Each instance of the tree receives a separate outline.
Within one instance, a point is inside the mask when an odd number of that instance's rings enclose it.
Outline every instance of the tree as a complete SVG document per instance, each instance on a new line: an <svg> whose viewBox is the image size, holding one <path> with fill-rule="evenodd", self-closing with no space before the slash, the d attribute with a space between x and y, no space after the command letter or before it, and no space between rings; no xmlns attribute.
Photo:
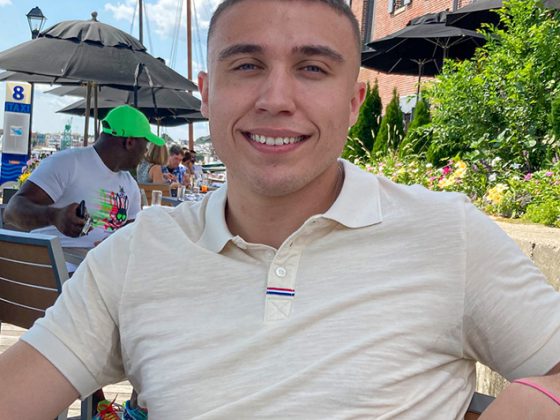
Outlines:
<svg viewBox="0 0 560 420"><path fill-rule="evenodd" d="M499 11L503 29L488 26L486 45L478 49L474 59L461 62L446 61L443 72L427 91L432 107L432 120L433 136L429 154L434 164L440 164L459 153L466 158L491 160L499 156L503 161L522 165L526 171L533 171L550 162L552 158L546 136L550 131L551 102L559 90L557 82L560 78L560 49L553 40L560 39L560 14L539 6L538 0L508 0Z"/></svg>
<svg viewBox="0 0 560 420"><path fill-rule="evenodd" d="M385 153L389 150L398 150L398 147L404 136L403 115L400 106L399 96L396 88L394 88L392 98L386 109L385 114L382 119L375 141L372 151L374 153L380 152Z"/></svg>
<svg viewBox="0 0 560 420"><path fill-rule="evenodd" d="M417 102L414 112L413 118L409 126L405 137L399 146L399 155L404 156L412 153L417 154L425 150L429 144L430 140L430 130L423 129L431 122L429 106L425 100L421 97Z"/></svg>
<svg viewBox="0 0 560 420"><path fill-rule="evenodd" d="M375 137L378 131L381 118L382 105L377 79L372 89L368 81L365 100L360 109L359 115L356 124L350 128L348 135L349 139L346 144L342 157L347 158L364 157L371 152Z"/></svg>

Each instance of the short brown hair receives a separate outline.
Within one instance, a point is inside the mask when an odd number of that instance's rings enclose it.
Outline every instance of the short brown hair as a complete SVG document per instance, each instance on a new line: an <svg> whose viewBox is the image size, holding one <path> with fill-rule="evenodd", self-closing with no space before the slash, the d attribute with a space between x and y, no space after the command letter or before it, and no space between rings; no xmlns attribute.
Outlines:
<svg viewBox="0 0 560 420"><path fill-rule="evenodd" d="M356 47L359 55L361 53L362 45L360 27L358 22L350 7L342 0L301 0L311 2L312 1L324 4L338 13L347 17L351 23L356 43ZM211 38L220 15L226 10L239 3L245 0L224 0L216 9L213 14L210 21L208 33L208 42ZM279 2L280 0L274 0ZM281 0L284 1L288 0Z"/></svg>

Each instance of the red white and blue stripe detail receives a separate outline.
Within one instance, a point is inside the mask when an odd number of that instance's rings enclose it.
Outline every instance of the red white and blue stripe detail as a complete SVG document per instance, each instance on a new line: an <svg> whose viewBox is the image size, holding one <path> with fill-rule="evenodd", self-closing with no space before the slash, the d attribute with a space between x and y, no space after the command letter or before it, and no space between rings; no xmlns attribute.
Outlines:
<svg viewBox="0 0 560 420"><path fill-rule="evenodd" d="M292 297L296 294L294 289L284 288L271 287L267 287L266 295L274 295Z"/></svg>

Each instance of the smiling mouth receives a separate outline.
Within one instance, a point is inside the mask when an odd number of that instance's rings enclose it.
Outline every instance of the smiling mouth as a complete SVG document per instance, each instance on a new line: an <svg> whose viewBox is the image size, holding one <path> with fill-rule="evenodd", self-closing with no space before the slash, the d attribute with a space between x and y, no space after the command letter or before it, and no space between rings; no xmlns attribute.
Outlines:
<svg viewBox="0 0 560 420"><path fill-rule="evenodd" d="M285 137L270 137L262 135L255 134L249 133L244 133L247 138L252 141L260 144L264 144L272 146L279 146L293 144L298 143L304 140L310 136Z"/></svg>

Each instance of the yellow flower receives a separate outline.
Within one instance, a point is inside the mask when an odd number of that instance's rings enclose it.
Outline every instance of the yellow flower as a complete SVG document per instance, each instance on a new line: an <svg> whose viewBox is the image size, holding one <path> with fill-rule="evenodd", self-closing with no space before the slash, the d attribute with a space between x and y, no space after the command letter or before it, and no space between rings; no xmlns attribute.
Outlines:
<svg viewBox="0 0 560 420"><path fill-rule="evenodd" d="M31 173L29 172L23 172L18 178L18 183L20 186L24 184L25 182L29 177Z"/></svg>
<svg viewBox="0 0 560 420"><path fill-rule="evenodd" d="M486 197L488 201L495 205L498 205L503 201L505 193L508 189L508 185L501 183L499 183L489 190L488 191Z"/></svg>
<svg viewBox="0 0 560 420"><path fill-rule="evenodd" d="M459 178L463 178L465 176L467 169L467 165L464 161L460 160L456 162L455 163L454 165L456 169L454 173L455 177Z"/></svg>
<svg viewBox="0 0 560 420"><path fill-rule="evenodd" d="M455 179L453 176L449 176L451 177L441 179L438 183L438 185L440 188L444 188L449 187L453 185L455 181Z"/></svg>

